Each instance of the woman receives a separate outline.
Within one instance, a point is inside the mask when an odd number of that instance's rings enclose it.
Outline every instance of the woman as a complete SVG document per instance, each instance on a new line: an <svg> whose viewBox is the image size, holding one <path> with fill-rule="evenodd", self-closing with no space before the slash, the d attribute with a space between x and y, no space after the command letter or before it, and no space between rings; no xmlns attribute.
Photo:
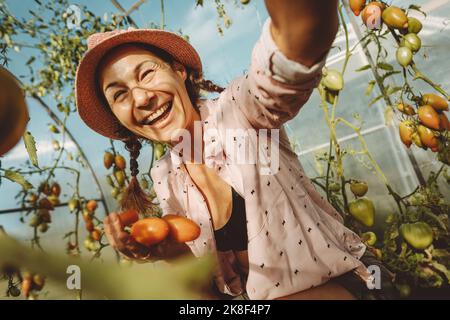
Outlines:
<svg viewBox="0 0 450 320"><path fill-rule="evenodd" d="M202 66L198 54L185 40L171 33L157 30L132 30L97 34L88 39L89 49L79 66L76 83L77 105L81 117L90 128L107 137L125 141L131 156L131 172L133 177L137 175L138 138L167 143L171 146L170 151L156 163L151 173L162 213L183 215L195 221L202 228L198 240L182 245L166 242L151 249L144 248L132 242L121 226L116 213L105 219L105 232L112 246L131 258L145 261L155 256L170 258L190 250L197 257L211 252L217 256L219 263L215 277L215 287L222 293L233 296L246 292L251 299L304 298L353 299L368 291L365 283L370 277L362 260L365 248L356 234L343 226L342 219L332 206L322 198L305 175L296 155L292 150L283 128L285 122L295 117L319 82L326 57L338 29L337 0L308 1L304 0L265 0L271 18L265 24L260 38L253 50L251 67L248 74L235 80L214 100L199 100L199 89L221 92L220 88L201 78ZM233 148L239 148L239 141L235 136L231 147L225 137L231 129L256 130L257 134L246 136L250 154L259 156L260 129L281 129L271 132L270 140L279 142L278 166L272 172L264 172L262 162L241 164L233 160ZM135 178L133 178L126 200L143 211L147 207ZM192 147L178 149L180 141ZM351 288L345 288L349 282L357 283Z"/></svg>

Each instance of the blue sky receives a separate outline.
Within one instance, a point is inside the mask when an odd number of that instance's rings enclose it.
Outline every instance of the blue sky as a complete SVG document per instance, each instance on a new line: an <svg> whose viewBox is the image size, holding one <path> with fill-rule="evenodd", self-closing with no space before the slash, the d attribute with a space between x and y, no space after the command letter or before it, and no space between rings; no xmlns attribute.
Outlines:
<svg viewBox="0 0 450 320"><path fill-rule="evenodd" d="M198 51L202 59L206 78L212 80L221 85L225 85L248 68L253 46L259 36L261 25L268 16L263 1L252 1L250 5L237 7L233 1L225 1L227 11L233 22L230 28L224 30L224 36L219 35L216 26L218 18L213 0L206 0L203 7L195 7L195 0L165 0L165 21L166 29L174 31L181 29L183 33L189 35L191 43ZM106 172L102 164L102 152L110 146L108 140L94 133L83 124L76 113L70 116L68 127L82 146L100 179L104 179ZM29 99L28 103L31 119L28 128L36 138L39 158L41 165L50 164L52 152L51 139L58 138L47 131L47 124L51 122L49 118L33 100ZM161 20L160 11L160 1L150 0L131 16L140 27L147 27L152 22L159 24ZM94 1L78 0L69 3L82 6L86 5L89 10L101 16L106 12L111 13L118 13L116 9L109 0L98 0ZM30 51L24 50L18 53L11 50L9 55L13 59L7 68L16 75L28 74L24 64L29 59ZM0 209L16 207L16 202L13 196L20 189L15 185L6 181L0 186L1 202ZM23 144L19 143L17 147L5 156L2 160L2 167L18 166L28 158ZM33 0L25 0L17 1L7 0L6 2L12 12L19 17L29 17L28 10L32 10L37 6ZM88 186L92 186L92 181L86 173L82 178L82 193L88 197L97 197L96 189ZM145 168L150 157L150 150L144 150L141 154L141 167ZM64 184L74 180L70 175L60 174L64 192ZM135 0L118 0L125 9L134 4ZM69 141L66 145L67 149L76 152L75 148ZM57 103L51 99L45 99L50 106L54 107ZM25 43L26 39L19 38L17 40ZM0 225L5 217L0 217ZM30 181L36 183L39 179ZM69 193L71 188L65 188ZM107 186L104 191L109 192ZM78 165L69 162L70 165Z"/></svg>

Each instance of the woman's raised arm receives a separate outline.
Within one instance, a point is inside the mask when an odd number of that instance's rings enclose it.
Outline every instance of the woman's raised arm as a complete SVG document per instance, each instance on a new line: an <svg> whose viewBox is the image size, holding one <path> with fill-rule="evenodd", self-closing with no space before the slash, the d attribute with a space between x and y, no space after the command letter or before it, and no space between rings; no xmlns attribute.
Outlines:
<svg viewBox="0 0 450 320"><path fill-rule="evenodd" d="M234 80L223 94L225 100L230 102L234 109L243 114L253 128L280 128L283 124L297 115L301 108L308 100L314 88L319 84L327 55L338 30L337 0L266 0L266 4L271 17L265 22L260 38L253 48L251 64L248 74Z"/></svg>
<svg viewBox="0 0 450 320"><path fill-rule="evenodd" d="M272 36L275 43L280 50L288 59L299 62L308 67L312 66L322 58L329 50L337 33L338 27L337 0L265 0L266 6L272 20L271 31Z"/></svg>

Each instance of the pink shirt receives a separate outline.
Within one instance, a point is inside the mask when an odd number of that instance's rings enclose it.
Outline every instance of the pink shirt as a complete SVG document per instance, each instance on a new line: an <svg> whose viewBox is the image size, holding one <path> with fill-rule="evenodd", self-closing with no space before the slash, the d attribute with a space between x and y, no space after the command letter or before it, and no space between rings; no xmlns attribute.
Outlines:
<svg viewBox="0 0 450 320"><path fill-rule="evenodd" d="M322 68L326 59L309 68L286 58L276 46L270 32L270 18L264 25L261 36L253 49L251 67L247 75L235 79L216 100L202 100L199 105L202 124L206 165L210 167L245 199L248 239L249 274L245 284L238 275L237 260L233 252L217 252L215 242L213 225L206 202L187 172L177 152L170 150L155 165L151 172L157 197L164 214L177 214L185 216L197 222L201 228L201 236L188 244L195 256L200 256L211 253L217 256L219 263L215 275L216 284L222 292L236 296L246 291L250 299L272 299L291 294L322 284L332 278L353 270L365 280L370 280L367 270L359 259L366 249L357 235L342 224L342 217L318 192L305 174L296 154L292 150L283 126L285 122L296 116L320 81ZM260 160L253 164L242 164L235 159L233 148L239 152L244 140L227 137L230 129L250 130L279 128L279 139L271 135L273 140L280 141L277 168L270 173ZM260 159L275 159L265 157L260 145L260 135L250 135L245 138L249 146L249 157L263 155Z"/></svg>

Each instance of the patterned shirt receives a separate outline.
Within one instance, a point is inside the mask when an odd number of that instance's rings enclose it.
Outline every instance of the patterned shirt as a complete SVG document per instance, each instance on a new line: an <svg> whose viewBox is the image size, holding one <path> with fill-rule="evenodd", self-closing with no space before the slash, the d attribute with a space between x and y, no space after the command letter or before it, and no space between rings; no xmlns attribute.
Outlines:
<svg viewBox="0 0 450 320"><path fill-rule="evenodd" d="M343 218L318 192L305 174L296 154L291 147L283 126L285 122L295 117L320 81L325 59L310 68L286 58L276 45L270 33L270 18L265 23L260 37L253 49L251 66L248 74L233 80L217 99L202 100L199 105L204 146L205 164L212 169L240 195L245 199L248 239L249 274L246 281L240 278L237 258L232 251L220 252L216 250L213 225L206 201L189 175L178 153L173 148L156 162L151 172L157 197L164 214L176 214L185 216L195 221L201 228L200 238L188 244L194 254L199 257L209 253L215 255L219 262L215 275L216 284L222 292L232 295L238 295L246 291L250 299L273 299L321 285L330 279L354 270L364 281L369 281L369 273L360 260L366 248L357 235L343 225ZM255 163L239 161L235 156L245 154L251 159L256 159ZM232 135L240 132L251 132L246 135ZM273 141L278 142L279 148L273 148ZM255 129L268 129L267 140L263 130ZM277 134L269 129L280 129Z"/></svg>

